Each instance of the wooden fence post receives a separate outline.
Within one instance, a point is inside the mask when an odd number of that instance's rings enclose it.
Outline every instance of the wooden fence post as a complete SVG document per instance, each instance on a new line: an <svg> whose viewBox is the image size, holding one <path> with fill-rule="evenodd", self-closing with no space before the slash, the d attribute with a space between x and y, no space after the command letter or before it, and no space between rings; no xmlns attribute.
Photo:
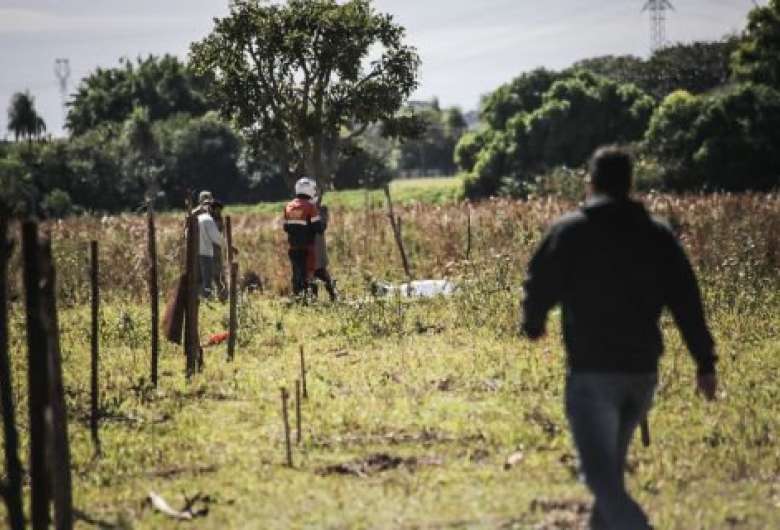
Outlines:
<svg viewBox="0 0 780 530"><path fill-rule="evenodd" d="M230 261L229 286L229 331L227 347L227 357L228 361L233 361L235 354L235 350L237 335L237 289L238 263Z"/></svg>
<svg viewBox="0 0 780 530"><path fill-rule="evenodd" d="M90 274L91 296L91 398L90 431L95 451L98 456L101 452L99 434L99 311L100 302L99 287L99 251L98 242L94 240L90 242Z"/></svg>
<svg viewBox="0 0 780 530"><path fill-rule="evenodd" d="M70 467L70 456L67 415L62 370L58 320L56 304L56 274L51 247L51 238L46 237L41 248L42 297L43 321L46 334L47 346L47 361L49 380L49 390L48 394L50 411L47 436L49 442L48 465L51 481L54 505L54 525L57 530L71 530L73 526L73 514L72 481Z"/></svg>
<svg viewBox="0 0 780 530"><path fill-rule="evenodd" d="M22 225L22 250L23 254L28 356L28 373L30 452L30 465L31 501L30 514L33 530L48 530L49 526L50 483L47 467L46 415L48 403L49 384L46 337L41 319L41 307L40 272L38 226L34 221L25 221Z"/></svg>
<svg viewBox="0 0 780 530"><path fill-rule="evenodd" d="M304 349L303 345L300 345L300 376L302 388L302 394L304 399L308 399L307 382L307 372L305 360Z"/></svg>
<svg viewBox="0 0 780 530"><path fill-rule="evenodd" d="M296 443L300 444L302 440L302 426L301 403L301 384L300 380L295 380L295 391L296 425Z"/></svg>
<svg viewBox="0 0 780 530"><path fill-rule="evenodd" d="M286 453L286 465L291 468L293 467L292 452L290 437L290 430L288 412L288 401L289 395L286 388L282 386L281 390L282 412L284 428L284 433Z"/></svg>
<svg viewBox="0 0 780 530"><path fill-rule="evenodd" d="M151 314L151 383L156 388L158 384L159 335L159 298L157 256L156 231L154 209L151 199L148 204L147 217L147 235L148 257L149 276L148 280Z"/></svg>
<svg viewBox="0 0 780 530"><path fill-rule="evenodd" d="M228 264L232 264L235 260L233 248L232 220L231 216L225 216L225 230L226 238L227 252Z"/></svg>
<svg viewBox="0 0 780 530"><path fill-rule="evenodd" d="M199 270L198 253L199 237L197 216L189 214L187 220L186 253L186 285L185 336L186 376L188 380L199 370L202 364L202 355L200 349L198 323L199 297Z"/></svg>
<svg viewBox="0 0 780 530"><path fill-rule="evenodd" d="M7 288L8 264L12 251L12 246L7 237L8 229L8 218L4 215L0 215L0 410L2 417L5 446L4 448L6 476L4 498L9 522L11 530L24 530L25 523L22 500L22 469L18 454L18 433L15 420L15 411L13 399L12 375L8 353L8 293Z"/></svg>

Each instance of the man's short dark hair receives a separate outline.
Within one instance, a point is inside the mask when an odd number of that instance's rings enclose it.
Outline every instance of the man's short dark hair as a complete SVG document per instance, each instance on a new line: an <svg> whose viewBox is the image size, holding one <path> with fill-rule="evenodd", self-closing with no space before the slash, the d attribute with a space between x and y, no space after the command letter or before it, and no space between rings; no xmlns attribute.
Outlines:
<svg viewBox="0 0 780 530"><path fill-rule="evenodd" d="M632 185L633 175L633 162L632 157L628 150L619 146L606 146L598 149L591 158L589 168L590 178L594 192L601 193L617 198L627 198Z"/></svg>

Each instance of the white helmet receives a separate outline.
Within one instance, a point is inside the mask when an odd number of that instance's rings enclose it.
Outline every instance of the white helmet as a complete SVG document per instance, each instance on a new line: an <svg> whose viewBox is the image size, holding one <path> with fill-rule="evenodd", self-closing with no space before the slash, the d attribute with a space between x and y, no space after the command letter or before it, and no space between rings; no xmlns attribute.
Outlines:
<svg viewBox="0 0 780 530"><path fill-rule="evenodd" d="M316 182L312 179L305 177L298 180L295 185L295 191L296 195L305 195L313 199L317 194L317 187Z"/></svg>

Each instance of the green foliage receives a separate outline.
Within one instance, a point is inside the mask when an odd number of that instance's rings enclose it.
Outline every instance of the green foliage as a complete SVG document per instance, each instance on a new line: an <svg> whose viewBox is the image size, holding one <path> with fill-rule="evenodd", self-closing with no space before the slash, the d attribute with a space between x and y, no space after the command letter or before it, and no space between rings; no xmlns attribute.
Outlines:
<svg viewBox="0 0 780 530"><path fill-rule="evenodd" d="M657 100L661 100L670 93L676 90L685 90L694 94L704 93L728 84L731 73L730 62L732 54L740 41L733 36L719 41L705 42L682 43L664 47L654 52L650 58L645 60L632 56L605 56L588 59L575 63L570 70L587 70L622 84L634 84Z"/></svg>
<svg viewBox="0 0 780 530"><path fill-rule="evenodd" d="M415 175L453 175L456 170L453 153L458 142L466 130L466 123L461 111L457 108L442 110L436 104L414 113L424 128L418 138L407 140L400 142L398 160L398 170L403 173Z"/></svg>
<svg viewBox="0 0 780 530"><path fill-rule="evenodd" d="M482 121L492 128L498 130L505 129L509 120L518 114L532 112L542 104L543 96L555 82L565 76L560 73L541 68L522 74L511 82L501 86L492 93L484 98L481 105L480 114Z"/></svg>
<svg viewBox="0 0 780 530"><path fill-rule="evenodd" d="M672 189L704 188L735 191L771 189L780 185L780 156L776 148L780 143L780 92L765 86L755 85L739 85L730 90L707 96L694 96L685 92L678 92L669 96L657 110L652 119L645 138L646 150L663 163L663 181Z"/></svg>
<svg viewBox="0 0 780 530"><path fill-rule="evenodd" d="M493 129L467 137L455 152L466 168L473 162L474 177L466 180L466 192L469 197L489 196L503 191L511 195L520 195L532 190L534 177L554 166L578 167L585 163L595 148L606 143L624 143L636 141L642 137L653 109L653 99L633 85L623 85L585 71L576 71L569 76L554 82L542 96L539 107L530 111L521 111L507 121L505 129L500 131ZM475 156L476 146L482 146Z"/></svg>
<svg viewBox="0 0 780 530"><path fill-rule="evenodd" d="M135 63L127 59L121 59L119 68L100 68L82 80L69 104L66 126L74 135L80 135L100 125L122 123L130 117L136 107L146 108L149 120L154 121L165 119L177 113L186 113L196 116L204 113L213 106L205 95L206 77L194 75L178 58L170 55L159 57L151 55L144 59L138 58Z"/></svg>
<svg viewBox="0 0 780 530"><path fill-rule="evenodd" d="M338 190L343 189L380 189L392 180L393 174L384 159L363 148L355 146L346 152L334 175L334 188Z"/></svg>
<svg viewBox="0 0 780 530"><path fill-rule="evenodd" d="M351 137L358 136L372 123L392 120L407 98L417 86L418 56L415 50L404 43L405 30L393 21L392 16L377 13L369 0L350 0L342 4L332 0L292 0L282 5L262 3L250 0L232 2L230 16L216 20L212 33L203 40L192 45L191 60L198 72L215 76L213 87L225 113L234 120L255 152L271 158L280 166L291 182L304 171L330 185L344 131ZM365 65L370 49L377 49L379 57Z"/></svg>
<svg viewBox="0 0 780 530"><path fill-rule="evenodd" d="M734 55L733 66L736 78L740 80L769 85L780 89L780 0L770 0L767 6L757 7L748 16L748 25L744 33L743 40Z"/></svg>
<svg viewBox="0 0 780 530"><path fill-rule="evenodd" d="M46 126L44 120L40 117L35 109L34 99L29 91L16 93L13 95L8 110L8 128L14 135L15 140L24 139L30 142L34 139L41 137L46 130Z"/></svg>
<svg viewBox="0 0 780 530"><path fill-rule="evenodd" d="M73 203L69 194L62 190L56 188L48 193L44 199L42 205L43 209L47 212L50 217L61 218L65 217L73 212Z"/></svg>

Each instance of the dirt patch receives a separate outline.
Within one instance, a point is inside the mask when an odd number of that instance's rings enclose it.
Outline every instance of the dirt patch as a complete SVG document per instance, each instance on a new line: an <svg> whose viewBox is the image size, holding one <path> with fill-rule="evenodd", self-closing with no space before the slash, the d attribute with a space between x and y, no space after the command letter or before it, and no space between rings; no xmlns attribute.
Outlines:
<svg viewBox="0 0 780 530"><path fill-rule="evenodd" d="M534 530L587 530L589 527L589 521L591 509L590 503L577 499L535 499L531 502L530 509L533 512L541 512L545 514L544 518L538 525L534 526Z"/></svg>
<svg viewBox="0 0 780 530"><path fill-rule="evenodd" d="M386 471L400 468L404 468L408 470L413 470L421 466L432 465L441 465L441 460L437 458L420 458L414 457L408 458L404 458L383 453L376 453L365 458L344 463L331 465L317 470L317 474L322 476L339 475L348 475L360 477L366 477Z"/></svg>

